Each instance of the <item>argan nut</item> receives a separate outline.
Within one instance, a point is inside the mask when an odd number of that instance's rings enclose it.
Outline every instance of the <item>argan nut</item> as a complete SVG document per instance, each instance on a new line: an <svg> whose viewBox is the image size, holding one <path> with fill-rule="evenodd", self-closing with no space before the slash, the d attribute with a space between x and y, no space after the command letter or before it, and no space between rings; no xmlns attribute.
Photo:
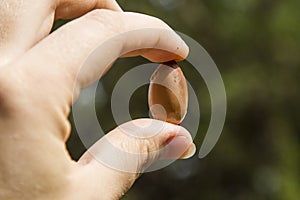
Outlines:
<svg viewBox="0 0 300 200"><path fill-rule="evenodd" d="M188 101L188 91L187 86L186 79L179 65L175 61L171 61L162 64L155 70L151 77L148 96L148 100L150 111L154 119L165 121L175 124L180 124L183 120L185 116L187 111Z"/></svg>

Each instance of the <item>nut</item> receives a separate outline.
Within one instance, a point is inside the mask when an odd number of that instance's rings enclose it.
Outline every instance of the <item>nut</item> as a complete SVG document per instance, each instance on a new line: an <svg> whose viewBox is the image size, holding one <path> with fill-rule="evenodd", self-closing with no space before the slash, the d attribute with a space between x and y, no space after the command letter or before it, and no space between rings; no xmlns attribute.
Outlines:
<svg viewBox="0 0 300 200"><path fill-rule="evenodd" d="M175 61L171 61L162 64L155 70L151 77L148 96L148 101L151 114L156 119L169 122L175 124L180 124L183 120L185 116L187 111L188 101L188 92L186 80L184 75L179 65Z"/></svg>

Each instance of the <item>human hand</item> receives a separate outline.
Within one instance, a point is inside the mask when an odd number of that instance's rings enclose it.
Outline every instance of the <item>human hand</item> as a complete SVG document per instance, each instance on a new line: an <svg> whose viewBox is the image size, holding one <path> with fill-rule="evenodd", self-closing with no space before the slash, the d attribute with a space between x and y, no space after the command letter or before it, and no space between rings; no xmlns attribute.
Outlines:
<svg viewBox="0 0 300 200"><path fill-rule="evenodd" d="M70 133L70 125L68 119L70 107L79 94L80 90L99 78L111 65L113 60L121 56L130 56L141 55L152 61L161 62L172 60L180 60L186 57L188 53L188 48L180 38L162 21L142 14L122 12L116 2L112 0L77 1L73 0L49 1L33 1L5 0L0 2L0 148L0 199L23 199L27 200L42 199L48 200L59 199L67 200L86 199L117 199L129 189L142 170L158 159L183 157L190 155L193 148L192 139L188 132L182 127L150 119L141 119L129 122L115 129L99 140L92 148L98 151L109 151L103 144L105 140L122 151L134 153L140 155L135 162L129 163L136 172L124 172L115 170L99 162L87 151L78 162L72 161L66 149L65 143ZM110 51L110 54L100 55L97 67L90 67L82 70L81 67L88 56L95 48L104 43L107 49L103 49L103 53ZM163 128L151 138L139 139L123 133L130 130L131 124L135 125L134 133L147 134L152 134L153 130L144 126L149 123ZM80 17L49 35L54 20L60 18ZM119 35L123 35L117 43L109 40ZM158 151L167 144L170 144L165 152ZM125 158L121 164L128 165ZM152 30L149 38L149 32L143 29Z"/></svg>

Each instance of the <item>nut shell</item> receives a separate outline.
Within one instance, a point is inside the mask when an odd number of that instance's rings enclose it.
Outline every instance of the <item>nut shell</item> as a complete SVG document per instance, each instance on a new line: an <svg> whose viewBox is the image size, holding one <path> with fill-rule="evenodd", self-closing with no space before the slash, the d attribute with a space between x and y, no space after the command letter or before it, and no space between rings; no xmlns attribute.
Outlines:
<svg viewBox="0 0 300 200"><path fill-rule="evenodd" d="M175 124L180 124L183 120L185 116L187 111L188 101L188 92L186 80L184 75L180 67L175 61L165 63L161 64L154 72L151 77L148 96L148 101L151 114L156 119L169 122Z"/></svg>

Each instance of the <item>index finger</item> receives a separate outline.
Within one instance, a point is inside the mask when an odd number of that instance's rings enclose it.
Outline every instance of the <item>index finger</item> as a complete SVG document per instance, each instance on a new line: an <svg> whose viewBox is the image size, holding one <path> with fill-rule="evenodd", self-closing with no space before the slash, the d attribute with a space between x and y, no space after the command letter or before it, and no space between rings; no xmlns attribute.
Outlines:
<svg viewBox="0 0 300 200"><path fill-rule="evenodd" d="M36 46L27 57L29 61L39 59L44 63L48 63L56 66L48 66L41 69L46 73L49 71L55 71L65 75L63 81L70 80L70 76L73 81L78 80L76 87L83 88L87 86L98 79L118 57L133 51L143 55L153 62L163 62L171 60L181 60L187 57L189 51L187 46L184 42L169 26L159 19L145 15L136 13L117 12L106 10L95 10L90 13L62 27ZM89 61L89 66L85 68L81 69L82 65L95 49L98 50ZM68 86L73 89L73 82ZM78 76L79 70L81 72Z"/></svg>

